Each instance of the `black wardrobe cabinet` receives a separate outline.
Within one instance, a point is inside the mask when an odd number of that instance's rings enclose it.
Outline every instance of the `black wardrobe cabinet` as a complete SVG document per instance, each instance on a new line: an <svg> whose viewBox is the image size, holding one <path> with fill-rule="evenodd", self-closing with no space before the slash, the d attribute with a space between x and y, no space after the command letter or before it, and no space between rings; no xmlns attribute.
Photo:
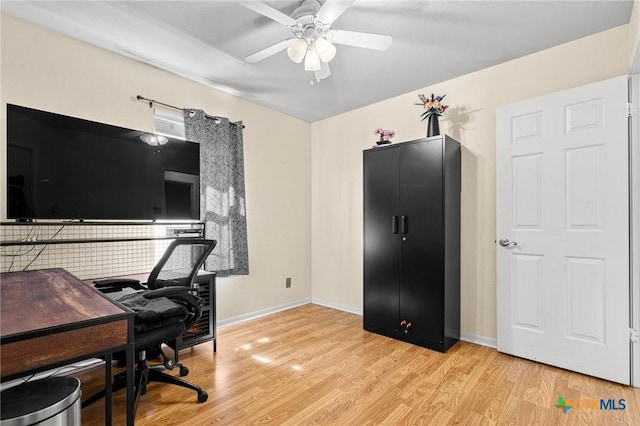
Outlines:
<svg viewBox="0 0 640 426"><path fill-rule="evenodd" d="M443 352L449 349L460 338L460 214L461 160L460 143L445 135L369 149L363 152L364 168L364 329L373 332Z"/></svg>

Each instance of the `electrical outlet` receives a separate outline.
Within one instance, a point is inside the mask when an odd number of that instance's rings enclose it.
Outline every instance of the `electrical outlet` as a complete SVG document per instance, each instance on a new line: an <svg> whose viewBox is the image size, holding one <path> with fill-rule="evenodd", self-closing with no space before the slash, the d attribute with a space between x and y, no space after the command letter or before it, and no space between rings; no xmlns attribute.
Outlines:
<svg viewBox="0 0 640 426"><path fill-rule="evenodd" d="M288 277L286 279L286 288L291 288L291 279L292 278Z"/></svg>

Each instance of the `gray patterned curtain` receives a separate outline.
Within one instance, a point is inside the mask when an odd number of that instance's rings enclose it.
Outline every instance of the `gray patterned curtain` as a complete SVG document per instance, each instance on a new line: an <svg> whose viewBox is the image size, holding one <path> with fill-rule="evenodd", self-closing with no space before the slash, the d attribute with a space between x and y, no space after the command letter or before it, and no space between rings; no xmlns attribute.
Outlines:
<svg viewBox="0 0 640 426"><path fill-rule="evenodd" d="M184 109L184 118L186 139L200 144L201 219L205 221L206 238L217 240L218 244L204 265L206 270L216 272L218 276L245 275L249 274L248 259L245 196L242 122L232 123L226 118L208 118L202 110L192 109Z"/></svg>

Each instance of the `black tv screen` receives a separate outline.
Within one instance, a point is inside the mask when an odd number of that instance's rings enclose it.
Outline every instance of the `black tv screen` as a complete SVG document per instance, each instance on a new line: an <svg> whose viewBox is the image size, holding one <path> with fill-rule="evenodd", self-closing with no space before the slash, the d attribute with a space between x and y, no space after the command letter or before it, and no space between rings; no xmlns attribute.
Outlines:
<svg viewBox="0 0 640 426"><path fill-rule="evenodd" d="M170 138L164 145L152 146L141 139L142 135L152 136L145 132L113 126L19 106L7 104L7 219L147 220L180 219L199 219L199 144Z"/></svg>

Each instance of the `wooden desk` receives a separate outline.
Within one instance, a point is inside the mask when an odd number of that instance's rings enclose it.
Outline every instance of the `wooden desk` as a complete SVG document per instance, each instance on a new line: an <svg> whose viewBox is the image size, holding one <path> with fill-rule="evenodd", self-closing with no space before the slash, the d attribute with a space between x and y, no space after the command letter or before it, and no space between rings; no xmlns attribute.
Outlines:
<svg viewBox="0 0 640 426"><path fill-rule="evenodd" d="M133 361L134 357L133 336L133 312L116 302L112 301L90 286L84 283L63 269L46 269L32 271L4 273L0 274L0 381L6 381L65 365L84 359L105 356L106 383L105 424L111 425L111 367L112 353L123 350L127 351L127 425L134 425Z"/></svg>

